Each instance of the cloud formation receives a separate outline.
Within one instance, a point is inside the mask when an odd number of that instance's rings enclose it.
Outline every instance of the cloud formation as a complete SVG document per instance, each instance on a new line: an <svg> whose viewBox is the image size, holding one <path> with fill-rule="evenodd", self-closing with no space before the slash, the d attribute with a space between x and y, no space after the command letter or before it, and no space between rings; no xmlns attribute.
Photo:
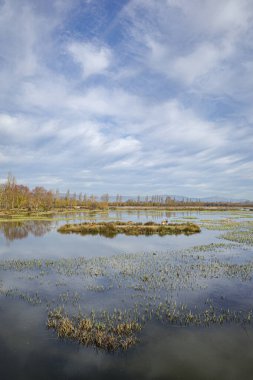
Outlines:
<svg viewBox="0 0 253 380"><path fill-rule="evenodd" d="M250 0L199 1L173 0L100 1L24 0L1 1L0 4L0 175L3 179L9 170L21 181L31 186L38 184L48 187L100 194L104 192L128 194L182 194L194 197L217 195L252 199L251 189L253 184L253 115L252 111L253 91L253 63L252 44L253 6Z"/></svg>
<svg viewBox="0 0 253 380"><path fill-rule="evenodd" d="M87 78L92 75L99 74L103 74L110 65L111 55L110 50L104 47L98 47L93 44L89 43L73 42L69 44L68 49L72 55L74 60L79 64L80 64L83 71L84 78Z"/></svg>

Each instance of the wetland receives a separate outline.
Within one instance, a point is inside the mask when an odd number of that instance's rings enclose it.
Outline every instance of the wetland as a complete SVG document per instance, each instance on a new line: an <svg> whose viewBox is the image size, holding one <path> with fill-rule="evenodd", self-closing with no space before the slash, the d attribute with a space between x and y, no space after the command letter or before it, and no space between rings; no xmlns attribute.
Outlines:
<svg viewBox="0 0 253 380"><path fill-rule="evenodd" d="M252 378L253 340L253 302L252 298L253 282L253 211L248 209L239 208L234 210L181 210L177 211L121 209L56 213L19 218L2 218L0 225L0 332L1 378L76 379L128 378L153 379L165 378L210 379L248 379ZM199 226L200 232L192 234L126 234L117 228L160 227L163 220L168 220L168 226ZM113 234L90 231L83 233L58 233L67 226L109 226L117 227Z"/></svg>

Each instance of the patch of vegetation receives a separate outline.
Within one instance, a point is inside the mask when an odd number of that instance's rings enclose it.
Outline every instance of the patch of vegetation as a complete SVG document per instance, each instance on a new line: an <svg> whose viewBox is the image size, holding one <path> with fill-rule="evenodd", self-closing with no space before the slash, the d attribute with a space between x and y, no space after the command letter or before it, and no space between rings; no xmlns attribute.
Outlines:
<svg viewBox="0 0 253 380"><path fill-rule="evenodd" d="M57 309L49 313L47 324L47 327L55 330L59 338L72 339L86 346L91 346L108 351L125 350L136 344L137 340L136 333L142 329L142 325L135 320L131 320L116 323L113 316L106 321L103 322L95 318L95 315L78 317L76 320L72 319L65 315L61 309Z"/></svg>
<svg viewBox="0 0 253 380"><path fill-rule="evenodd" d="M192 326L207 327L212 325L235 324L252 324L252 304L249 291L253 280L253 261L250 256L251 247L239 245L234 236L240 236L240 242L245 243L245 236L252 236L252 221L241 221L239 225L235 225L226 235L232 234L232 241L223 241L202 245L177 250L125 253L104 257L75 257L51 259L23 259L0 260L0 297L8 297L22 300L32 307L43 306L49 312L47 326L62 339L72 340L80 344L98 349L112 352L132 348L141 338L141 330L150 328L149 320L178 327ZM129 228L135 228L141 225L145 228L167 227L171 224L160 225L150 221L144 224L136 223L117 222L120 216L116 215L116 221L109 223ZM235 221L222 216L222 220L218 222L214 219L200 222L228 226ZM214 297L213 305L203 301L208 297ZM239 298L237 291L232 295L233 286L239 291ZM161 213L158 218L170 217ZM7 225L6 231L10 235ZM58 309L61 305L65 309Z"/></svg>
<svg viewBox="0 0 253 380"><path fill-rule="evenodd" d="M184 223L180 224L176 223L164 224L160 224L152 222L142 223L124 222L118 221L113 222L86 223L76 224L67 224L59 228L57 232L64 233L79 233L83 235L90 234L95 235L99 234L108 237L113 237L118 234L135 235L135 236L142 235L150 235L157 234L161 236L172 234L182 234L189 235L197 233L201 231L199 226L193 223Z"/></svg>
<svg viewBox="0 0 253 380"><path fill-rule="evenodd" d="M127 350L138 342L137 335L148 321L155 319L169 325L184 326L193 326L208 327L212 325L222 325L227 323L231 323L245 325L252 323L253 313L251 309L246 311L221 308L215 308L211 302L207 299L205 307L199 310L198 308L190 309L187 305L183 304L178 305L174 302L168 302L160 303L157 307L140 310L134 309L135 317L130 317L131 313L127 314L119 310L109 313L105 310L97 315L93 312L89 315L80 315L69 317L61 307L48 313L47 327L56 331L58 338L65 339L70 339L86 346L92 346L107 351Z"/></svg>
<svg viewBox="0 0 253 380"><path fill-rule="evenodd" d="M253 230L249 230L245 231L236 231L230 232L221 236L221 238L231 241L243 244L249 245L253 245Z"/></svg>
<svg viewBox="0 0 253 380"><path fill-rule="evenodd" d="M226 218L227 219L209 220L200 220L200 225L204 228L208 230L221 231L232 230L236 230L252 228L253 226L253 222L251 221L243 221L243 222L230 219ZM244 219L244 217L240 217L240 219Z"/></svg>

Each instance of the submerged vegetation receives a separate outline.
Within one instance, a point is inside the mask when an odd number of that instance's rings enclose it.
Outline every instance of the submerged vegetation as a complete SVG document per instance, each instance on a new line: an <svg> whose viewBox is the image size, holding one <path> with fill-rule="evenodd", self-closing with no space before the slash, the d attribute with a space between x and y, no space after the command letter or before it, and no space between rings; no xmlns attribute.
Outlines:
<svg viewBox="0 0 253 380"><path fill-rule="evenodd" d="M253 245L253 225L252 228L250 230L242 231L236 231L230 232L221 236L224 239L234 242L236 242L248 245Z"/></svg>
<svg viewBox="0 0 253 380"><path fill-rule="evenodd" d="M90 234L95 235L99 234L108 237L113 237L118 234L135 235L150 235L157 234L161 236L172 234L181 234L190 235L201 231L199 226L193 223L185 223L181 224L177 223L162 224L153 222L141 223L115 221L115 222L82 223L78 224L66 224L58 229L58 232L65 233L79 233L83 235Z"/></svg>
<svg viewBox="0 0 253 380"><path fill-rule="evenodd" d="M115 315L109 315L106 320L104 314L103 322L96 319L94 313L90 316L79 316L76 318L71 319L66 315L64 315L61 309L57 309L49 313L47 324L47 328L53 328L57 333L58 337L67 339L66 338L78 341L81 344L88 346L92 346L109 351L115 351L119 349L125 350L136 344L137 340L136 333L140 331L142 327L140 323L136 322L135 320L119 321L120 318L115 318Z"/></svg>
<svg viewBox="0 0 253 380"><path fill-rule="evenodd" d="M113 213L114 222L97 222L106 218L105 212L96 213L88 212L83 218L89 222L78 224L68 224L58 229L62 232L70 232L97 234L111 237L121 233L129 235L149 235L154 233L160 235L183 233L189 234L199 232L201 228L196 224L189 221L194 218L200 225L203 232L199 237L203 241L194 246L187 245L188 248L174 249L169 245L161 252L146 245L142 251L116 254L110 256L84 257L75 257L73 253L69 258L53 258L49 255L42 258L14 259L0 260L0 296L23 301L31 307L36 307L42 312L49 330L47 334L56 334L61 339L73 341L85 346L111 352L129 349L139 342L153 323L162 325L207 327L228 324L239 324L245 326L251 324L253 316L252 309L251 290L253 281L252 238L252 213L248 211L221 213L217 219L202 219L201 213L181 216L180 223L156 222L137 223L116 220L134 215L130 212L124 215L117 212ZM15 238L21 239L29 233L39 237L49 229L50 223L41 221L24 223L15 221L11 223L2 223L1 229L10 241ZM157 220L171 217L168 213L158 211ZM186 240L195 244L197 239L193 238ZM155 213L144 216L146 218L155 217ZM175 221L178 216L174 214L171 219ZM203 244L207 238L209 243ZM138 218L144 215L138 213Z"/></svg>
<svg viewBox="0 0 253 380"><path fill-rule="evenodd" d="M97 314L93 312L88 316L79 314L70 318L61 307L48 313L47 327L56 331L58 337L62 339L70 339L86 346L91 346L108 351L126 350L130 348L138 342L137 334L141 331L149 320L154 319L170 325L183 326L197 326L208 327L212 325L222 325L228 323L233 323L243 325L252 323L253 314L252 310L244 311L234 311L230 309L216 309L208 299L204 310L191 310L184 304L179 305L167 302L159 304L155 309L151 309L146 313L139 310L135 310L134 317L120 310L110 313L104 311Z"/></svg>
<svg viewBox="0 0 253 380"><path fill-rule="evenodd" d="M140 341L142 328L149 329L149 321L156 321L165 325L206 327L214 325L233 324L252 324L252 304L233 304L226 296L225 284L231 285L239 283L244 286L248 286L252 283L253 261L239 262L222 260L222 255L227 252L238 252L238 245L230 243L214 243L206 245L198 245L191 248L166 252L157 252L115 255L110 257L56 259L6 260L0 262L1 280L0 295L21 299L34 307L45 305L48 310L47 327L55 331L59 338L79 342L77 343L107 351L127 350ZM208 299L212 284L219 284L220 292L216 291L215 299ZM10 283L18 283L18 288L10 288Z"/></svg>

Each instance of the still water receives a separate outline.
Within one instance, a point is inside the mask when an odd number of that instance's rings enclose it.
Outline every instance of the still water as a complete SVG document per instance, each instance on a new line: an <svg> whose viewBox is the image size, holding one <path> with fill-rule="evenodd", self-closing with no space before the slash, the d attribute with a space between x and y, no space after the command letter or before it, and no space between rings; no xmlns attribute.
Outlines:
<svg viewBox="0 0 253 380"><path fill-rule="evenodd" d="M253 330L251 324L242 322L205 326L170 324L153 317L147 320L139 337L139 343L125 352L110 353L90 347L84 347L75 342L58 339L56 333L46 328L48 309L62 304L71 313L78 309L88 313L93 309L97 310L132 309L138 307L141 314L146 307L154 308L157 304L169 301L186 304L193 310L206 308L207 300L211 300L213 306L247 313L253 306L252 293L253 288L251 263L253 259L252 246L226 240L221 237L228 231L222 230L223 221L230 223L241 223L241 229L252 231L251 223L253 214L248 211L233 213L173 213L144 211L140 212L119 212L67 215L68 223L95 220L129 220L145 222L151 220L158 222L164 219L179 222L191 221L202 225L201 234L189 236L129 236L119 235L112 239L100 236L60 235L56 229L67 221L59 216L47 221L0 222L0 379L190 379L253 379ZM217 229L208 227L211 223L220 223Z"/></svg>
<svg viewBox="0 0 253 380"><path fill-rule="evenodd" d="M183 236L166 236L160 237L155 235L149 236L129 236L119 235L111 239L99 236L62 235L57 232L57 228L66 223L66 220L58 220L59 217L48 221L5 222L0 223L0 259L11 259L20 258L24 259L35 258L64 258L85 256L83 257L106 256L116 254L164 250L194 246L198 244L208 244L214 241L217 234L212 231L202 231L201 235ZM158 211L140 211L136 212L132 211L124 212L112 211L108 213L80 213L72 215L64 215L68 218L67 223L79 223L82 221L112 221L117 220L141 222L154 221L158 223L166 219L170 222L197 222L203 218L207 219L221 218L225 218L227 214L218 215L203 213L175 212L173 213Z"/></svg>

